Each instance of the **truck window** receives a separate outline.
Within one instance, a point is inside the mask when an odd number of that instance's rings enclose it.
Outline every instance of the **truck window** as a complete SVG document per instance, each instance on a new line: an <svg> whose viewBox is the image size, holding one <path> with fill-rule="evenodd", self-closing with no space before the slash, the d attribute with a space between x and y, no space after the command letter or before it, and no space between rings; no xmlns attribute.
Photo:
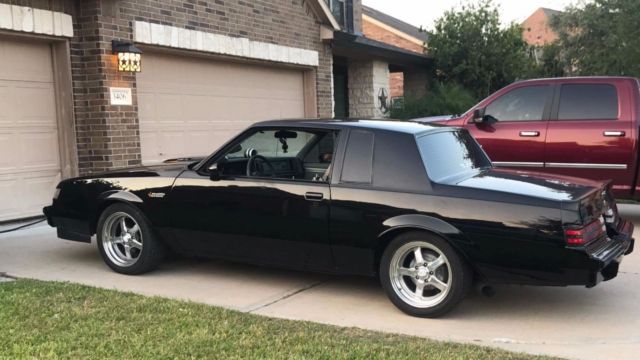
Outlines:
<svg viewBox="0 0 640 360"><path fill-rule="evenodd" d="M492 102L485 110L485 115L489 115L499 121L539 121L543 119L544 110L551 91L551 87L547 85L541 85L539 86L528 86L515 89L501 96Z"/></svg>
<svg viewBox="0 0 640 360"><path fill-rule="evenodd" d="M566 84L561 87L560 105L558 116L558 120L612 120L618 118L618 97L616 88L612 85L608 84Z"/></svg>
<svg viewBox="0 0 640 360"><path fill-rule="evenodd" d="M372 181L372 166L373 156L374 136L372 132L357 130L351 130L346 149L341 177L341 182L350 183L359 183L370 184Z"/></svg>

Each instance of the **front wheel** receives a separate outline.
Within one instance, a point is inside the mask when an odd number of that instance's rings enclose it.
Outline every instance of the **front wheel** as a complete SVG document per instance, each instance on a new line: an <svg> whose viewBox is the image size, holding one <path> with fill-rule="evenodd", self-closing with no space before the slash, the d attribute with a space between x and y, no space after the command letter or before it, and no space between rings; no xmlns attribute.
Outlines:
<svg viewBox="0 0 640 360"><path fill-rule="evenodd" d="M423 232L410 232L401 235L394 239L385 250L380 262L380 280L385 291L392 302L401 310L410 315L421 317L438 317L448 312L462 300L470 288L472 280L472 272L452 247L442 238Z"/></svg>
<svg viewBox="0 0 640 360"><path fill-rule="evenodd" d="M156 237L152 229L138 209L126 204L113 204L106 208L101 215L98 222L97 231L98 248L105 263L113 270L119 273L131 275L141 274L155 269L163 259L165 254L165 247Z"/></svg>

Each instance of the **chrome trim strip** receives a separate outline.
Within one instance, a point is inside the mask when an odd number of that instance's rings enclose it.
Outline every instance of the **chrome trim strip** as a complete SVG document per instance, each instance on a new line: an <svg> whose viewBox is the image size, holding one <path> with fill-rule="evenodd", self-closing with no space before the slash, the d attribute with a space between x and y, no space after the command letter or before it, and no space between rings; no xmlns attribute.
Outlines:
<svg viewBox="0 0 640 360"><path fill-rule="evenodd" d="M540 136L540 132L536 131L521 131L520 134L521 137L536 137Z"/></svg>
<svg viewBox="0 0 640 360"><path fill-rule="evenodd" d="M608 137L623 137L625 136L625 132L623 131L604 131L603 134L603 136Z"/></svg>
<svg viewBox="0 0 640 360"><path fill-rule="evenodd" d="M592 169L613 169L626 170L628 165L624 164L601 164L579 163L545 163L545 167L554 168L569 168Z"/></svg>
<svg viewBox="0 0 640 360"><path fill-rule="evenodd" d="M516 162L498 161L494 161L493 164L498 167L529 167L542 168L545 164L541 162Z"/></svg>

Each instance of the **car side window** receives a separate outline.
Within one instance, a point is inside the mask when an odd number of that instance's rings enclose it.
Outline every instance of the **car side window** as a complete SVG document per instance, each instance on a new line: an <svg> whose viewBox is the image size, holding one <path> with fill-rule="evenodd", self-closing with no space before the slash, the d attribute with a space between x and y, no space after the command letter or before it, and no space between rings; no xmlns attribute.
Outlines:
<svg viewBox="0 0 640 360"><path fill-rule="evenodd" d="M543 119L545 107L551 92L551 86L547 85L542 85L538 86L528 86L515 89L499 97L486 107L485 116L490 116L499 121L540 121Z"/></svg>
<svg viewBox="0 0 640 360"><path fill-rule="evenodd" d="M233 143L227 146L227 151L216 156L215 162L218 173L222 178L248 178L279 179L322 182L327 182L332 163L334 150L335 132L330 130L315 129L274 128L272 129L258 129L250 130ZM312 158L314 162L305 161Z"/></svg>
<svg viewBox="0 0 640 360"><path fill-rule="evenodd" d="M608 84L566 84L561 87L560 103L558 115L558 120L613 120L618 118L619 109L618 104L618 95L615 86Z"/></svg>
<svg viewBox="0 0 640 360"><path fill-rule="evenodd" d="M343 167L340 181L344 183L348 183L371 184L372 180L373 151L374 149L374 134L368 131L356 130L350 131L343 163Z"/></svg>

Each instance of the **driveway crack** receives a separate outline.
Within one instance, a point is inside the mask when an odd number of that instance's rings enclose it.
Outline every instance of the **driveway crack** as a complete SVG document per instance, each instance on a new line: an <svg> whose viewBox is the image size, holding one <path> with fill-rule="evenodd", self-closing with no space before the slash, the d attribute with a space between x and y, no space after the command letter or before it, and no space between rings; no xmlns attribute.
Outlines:
<svg viewBox="0 0 640 360"><path fill-rule="evenodd" d="M294 290L283 295L271 301L265 302L267 303L255 305L245 309L242 311L249 313L253 313L266 308L279 302L287 299L303 292L311 289L321 285L329 281L329 279L325 279L320 281L315 282Z"/></svg>

